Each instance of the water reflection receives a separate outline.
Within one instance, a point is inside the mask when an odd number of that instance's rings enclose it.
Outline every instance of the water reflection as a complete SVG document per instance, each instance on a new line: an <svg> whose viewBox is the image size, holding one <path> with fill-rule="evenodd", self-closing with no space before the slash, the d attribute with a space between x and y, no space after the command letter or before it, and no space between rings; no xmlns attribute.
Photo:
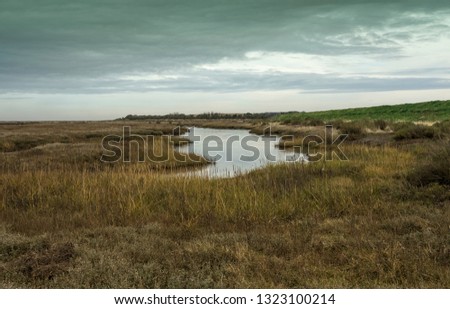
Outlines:
<svg viewBox="0 0 450 309"><path fill-rule="evenodd" d="M296 153L292 151L279 149L275 146L279 141L279 137L274 135L270 136L261 136L249 133L247 130L199 128L193 126L188 133L181 135L190 139L193 143L177 147L178 151L185 153L195 153L215 162L200 169L186 172L191 175L200 175L206 177L233 177L264 166L268 164L274 164L282 162L290 162L306 160L306 156L300 153Z"/></svg>

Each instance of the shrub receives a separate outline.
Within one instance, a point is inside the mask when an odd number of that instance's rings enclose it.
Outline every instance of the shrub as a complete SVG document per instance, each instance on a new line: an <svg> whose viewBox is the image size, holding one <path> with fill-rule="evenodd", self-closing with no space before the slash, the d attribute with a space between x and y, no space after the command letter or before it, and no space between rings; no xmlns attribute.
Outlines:
<svg viewBox="0 0 450 309"><path fill-rule="evenodd" d="M8 152L21 151L31 149L46 143L46 141L41 139L32 140L28 138L20 138L22 139L9 140L1 141L0 144L0 152Z"/></svg>
<svg viewBox="0 0 450 309"><path fill-rule="evenodd" d="M417 139L424 138L431 139L435 137L437 132L435 128L430 126L418 125L411 123L406 123L402 125L397 125L396 130L395 128L394 139L397 140Z"/></svg>
<svg viewBox="0 0 450 309"><path fill-rule="evenodd" d="M327 123L328 125L332 125L335 129L339 129L343 126L344 122L345 121L338 119L340 120L336 120L328 121Z"/></svg>
<svg viewBox="0 0 450 309"><path fill-rule="evenodd" d="M306 126L321 126L325 124L326 123L322 120L317 118L313 118L307 117L309 118L301 118L287 119L282 122L285 124L299 125Z"/></svg>
<svg viewBox="0 0 450 309"><path fill-rule="evenodd" d="M373 122L375 127L379 129L384 131L387 127L388 125L386 121L381 119L377 119L379 120L374 120Z"/></svg>
<svg viewBox="0 0 450 309"><path fill-rule="evenodd" d="M339 129L342 135L343 134L347 134L348 136L348 140L355 140L361 138L365 136L365 132L364 128L360 123L354 122L345 122L340 125Z"/></svg>
<svg viewBox="0 0 450 309"><path fill-rule="evenodd" d="M438 122L433 125L433 129L434 127L437 131L437 135L438 133L439 137L443 137L445 135L450 135L450 120L446 120L444 121Z"/></svg>
<svg viewBox="0 0 450 309"><path fill-rule="evenodd" d="M325 124L324 121L320 120L321 119L309 118L311 119L306 119L305 121L305 125L314 126L323 126Z"/></svg>
<svg viewBox="0 0 450 309"><path fill-rule="evenodd" d="M450 143L445 143L443 146L433 149L433 153L422 163L416 168L407 176L407 180L412 184L416 186L425 186L430 184L435 183L443 185L450 185Z"/></svg>

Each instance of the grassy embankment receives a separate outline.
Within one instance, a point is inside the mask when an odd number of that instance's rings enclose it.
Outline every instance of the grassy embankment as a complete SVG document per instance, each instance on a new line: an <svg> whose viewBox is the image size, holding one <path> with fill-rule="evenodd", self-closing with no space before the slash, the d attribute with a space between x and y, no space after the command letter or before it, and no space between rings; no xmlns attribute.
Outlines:
<svg viewBox="0 0 450 309"><path fill-rule="evenodd" d="M335 110L312 112L293 113L281 115L276 119L282 122L301 122L305 120L312 120L316 119L320 121L341 120L376 120L380 119L386 121L440 121L450 119L450 100L446 101L435 101L419 103L393 105L389 106L388 105L362 108L355 108Z"/></svg>
<svg viewBox="0 0 450 309"><path fill-rule="evenodd" d="M385 143L378 147L357 143L345 143L343 149L349 160L273 166L231 179L205 179L193 177L181 177L155 172L158 168L148 168L145 163L122 164L98 168L98 151L86 157L86 145L77 153L71 146L99 143L99 137L87 138L94 131L110 133L118 128L112 123L97 123L87 127L68 126L64 124L34 124L21 127L1 126L2 142L25 138L30 141L42 138L41 133L47 140L69 139L68 143L47 145L1 154L2 166L0 177L0 287L171 287L430 287L450 287L450 189L450 151L447 135L416 139L407 138L410 143ZM135 121L132 126L145 130L154 125ZM47 148L62 146L70 148L60 148L55 156ZM40 126L48 126L45 131L59 133L44 134Z"/></svg>
<svg viewBox="0 0 450 309"><path fill-rule="evenodd" d="M413 140L417 141L422 139L435 140L444 140L450 132L450 101L434 101L414 104L405 104L390 106L383 106L337 110L318 112L284 114L277 117L280 126L299 128L297 132L292 130L288 134L292 133L295 138L282 141L279 146L283 148L287 148L304 145L309 140L304 138L310 134L324 136L323 130L317 132L317 126L332 125L337 132L348 135L346 142L376 145L394 145L400 142L409 143Z"/></svg>

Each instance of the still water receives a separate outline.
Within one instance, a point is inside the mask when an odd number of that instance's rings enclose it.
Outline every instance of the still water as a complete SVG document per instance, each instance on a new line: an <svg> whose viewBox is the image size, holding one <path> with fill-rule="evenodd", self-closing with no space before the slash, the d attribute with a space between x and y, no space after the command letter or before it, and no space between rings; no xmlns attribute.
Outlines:
<svg viewBox="0 0 450 309"><path fill-rule="evenodd" d="M286 162L293 162L306 161L307 157L302 154L287 150L282 150L276 147L279 141L279 137L274 135L270 136L261 136L250 133L248 130L224 129L215 129L191 127L189 131L182 136L190 139L194 143L177 147L178 151L185 153L194 153L202 156L214 162L197 170L185 172L190 175L200 175L206 177L233 177L270 164L274 164Z"/></svg>

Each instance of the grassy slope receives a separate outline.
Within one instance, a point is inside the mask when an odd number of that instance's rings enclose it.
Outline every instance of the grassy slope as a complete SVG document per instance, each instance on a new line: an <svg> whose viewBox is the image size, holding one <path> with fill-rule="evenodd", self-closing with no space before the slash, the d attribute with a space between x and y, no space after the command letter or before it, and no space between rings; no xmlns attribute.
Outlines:
<svg viewBox="0 0 450 309"><path fill-rule="evenodd" d="M277 119L281 121L292 121L310 118L325 120L334 120L338 119L351 120L370 119L374 120L378 119L389 120L414 121L438 121L448 119L450 119L450 101L434 101L429 102L410 104L405 104L389 106L381 106L362 108L356 108L336 110L302 113L296 113L281 115Z"/></svg>

